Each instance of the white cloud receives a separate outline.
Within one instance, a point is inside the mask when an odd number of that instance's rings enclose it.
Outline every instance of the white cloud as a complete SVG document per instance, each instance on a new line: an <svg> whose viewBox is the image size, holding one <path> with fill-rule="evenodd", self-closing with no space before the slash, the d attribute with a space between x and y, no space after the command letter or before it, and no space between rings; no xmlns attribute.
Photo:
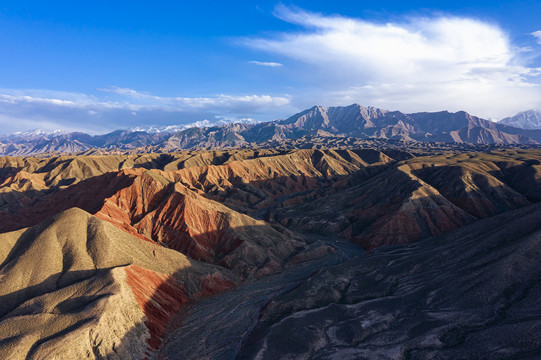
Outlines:
<svg viewBox="0 0 541 360"><path fill-rule="evenodd" d="M181 125L207 119L217 122L225 115L230 119L243 121L247 117L262 120L273 120L279 115L288 114L292 111L289 97L284 96L258 95L235 95L221 94L210 97L162 97L130 89L117 87L111 87L98 90L112 94L114 100L86 94L39 90L20 90L0 89L0 133L7 133L35 128L41 128L45 130L63 129L84 131L96 133L142 125L154 125L159 126L175 124Z"/></svg>
<svg viewBox="0 0 541 360"><path fill-rule="evenodd" d="M226 109L235 108L241 106L245 106L250 108L268 106L281 106L289 104L289 98L283 96L277 97L266 95L232 95L220 94L213 97L162 97L143 92L139 92L133 89L113 87L107 88L100 88L99 91L108 92L128 96L135 99L144 99L153 101L153 105L163 107L164 110L182 110L188 108L200 109L202 108L211 109Z"/></svg>
<svg viewBox="0 0 541 360"><path fill-rule="evenodd" d="M314 85L330 91L310 94L317 101L330 105L355 102L407 111L421 111L433 109L465 110L481 116L492 117L502 117L514 112L541 105L541 93L539 79L540 69L527 66L521 59L522 50L511 43L507 34L497 26L476 19L448 16L444 16L406 19L402 22L380 23L338 16L328 16L279 5L274 14L282 20L302 26L303 30L284 33L271 37L244 39L244 45L276 55L284 56L312 66L303 69L313 72Z"/></svg>
<svg viewBox="0 0 541 360"><path fill-rule="evenodd" d="M532 35L537 39L537 43L540 44L541 44L541 30L537 31L536 31L530 34Z"/></svg>
<svg viewBox="0 0 541 360"><path fill-rule="evenodd" d="M279 67L283 66L283 64L276 62L264 62L258 61L252 60L254 61L248 61L251 63L259 66L270 67Z"/></svg>

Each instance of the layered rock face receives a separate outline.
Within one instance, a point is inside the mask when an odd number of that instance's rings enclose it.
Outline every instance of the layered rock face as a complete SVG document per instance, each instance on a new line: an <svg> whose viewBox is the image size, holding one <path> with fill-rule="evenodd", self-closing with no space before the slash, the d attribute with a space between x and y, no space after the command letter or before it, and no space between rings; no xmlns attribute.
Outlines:
<svg viewBox="0 0 541 360"><path fill-rule="evenodd" d="M306 240L290 231L292 227L310 232L331 233L356 242L369 249L385 244L406 243L450 231L471 222L524 206L539 200L540 163L538 150L523 153L514 151L471 154L452 154L433 157L419 157L399 161L381 152L372 150L296 150L287 152L263 153L246 152L193 154L182 153L165 157L161 155L134 157L77 157L38 161L4 158L0 231L8 231L33 225L63 210L78 207L108 221L134 236L168 246L198 260L213 263L245 262L232 254L265 248L265 254L251 254L250 258L267 258L274 263L281 263L278 258L291 255Z"/></svg>
<svg viewBox="0 0 541 360"><path fill-rule="evenodd" d="M399 151L299 149L295 150L241 150L107 156L68 156L39 159L10 157L0 158L0 353L7 358L293 358L328 357L379 358L429 357L440 351L448 358L465 354L464 340L477 342L471 333L493 331L495 340L513 321L519 329L535 331L538 318L532 304L537 278L535 252L538 206L541 196L541 151L510 150L475 153L452 152L420 157ZM529 354L539 347L532 339L524 353L517 339L510 339L505 350L512 354ZM519 299L526 299L525 307L534 311L527 324L517 312ZM368 118L395 115L373 111L362 115ZM516 309L506 315L511 322L498 317L500 309ZM332 131L332 122L323 116L318 120ZM485 348L480 342L477 349L493 350L493 343L487 340ZM315 120L308 116L289 125ZM294 330L308 339L302 345Z"/></svg>

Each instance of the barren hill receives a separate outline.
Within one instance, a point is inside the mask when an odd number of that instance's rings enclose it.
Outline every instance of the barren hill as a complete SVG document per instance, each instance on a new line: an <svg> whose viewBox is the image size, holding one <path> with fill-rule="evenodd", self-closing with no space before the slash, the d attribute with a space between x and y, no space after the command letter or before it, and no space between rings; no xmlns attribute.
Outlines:
<svg viewBox="0 0 541 360"><path fill-rule="evenodd" d="M178 252L138 239L83 211L75 208L63 212L33 227L0 235L0 299L0 333L2 337L0 352L5 359L44 358L143 358L145 353L158 345L167 321L182 304L215 291L232 287L238 279L226 270L193 261Z"/></svg>
<svg viewBox="0 0 541 360"><path fill-rule="evenodd" d="M519 337L508 337L501 349L494 346L512 329L534 335L540 320L535 299L540 278L536 249L541 181L541 151L517 149L482 152L447 151L423 156L391 149L294 149L189 151L161 154L62 156L44 158L0 157L0 353L7 358L227 358L348 357L398 358L463 357L470 343L476 354L496 350L500 358L526 357L541 351L539 341L530 336L524 345ZM340 112L331 115L284 122L282 126L303 126L312 121L335 132L330 116L347 116ZM365 116L392 116L372 109Z"/></svg>

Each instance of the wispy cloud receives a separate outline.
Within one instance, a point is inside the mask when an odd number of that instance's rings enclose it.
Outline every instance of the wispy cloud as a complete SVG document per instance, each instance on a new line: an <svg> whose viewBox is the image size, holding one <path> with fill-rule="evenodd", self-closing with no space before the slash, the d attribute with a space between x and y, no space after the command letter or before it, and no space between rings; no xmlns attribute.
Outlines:
<svg viewBox="0 0 541 360"><path fill-rule="evenodd" d="M282 63L274 62L266 62L258 61L252 60L254 61L248 61L251 63L259 66L270 67L280 67L284 65Z"/></svg>
<svg viewBox="0 0 541 360"><path fill-rule="evenodd" d="M336 101L340 103L359 102L365 104L410 111L447 109L452 110L463 109L487 117L503 117L515 111L538 106L541 101L541 91L539 81L540 69L529 66L521 57L522 49L511 43L508 35L497 25L470 18L450 16L438 16L406 19L402 22L379 23L361 19L323 15L281 5L276 8L275 16L285 21L299 25L305 29L298 31L285 32L274 36L243 39L243 43L248 46L274 55L287 57L312 66L303 66L304 72L312 72L311 81L319 81L319 87L330 91L309 94L326 102Z"/></svg>
<svg viewBox="0 0 541 360"><path fill-rule="evenodd" d="M98 89L98 93L108 93L114 95L114 101L107 97L86 94L40 90L20 90L0 89L0 125L2 134L32 128L42 128L46 130L62 129L88 131L94 133L142 125L167 125L174 124L181 125L203 120L218 122L225 118L235 121L237 119L254 118L258 120L272 120L279 114L287 114L291 111L290 98L285 96L257 95L236 95L220 94L210 97L163 97L131 89L112 86Z"/></svg>
<svg viewBox="0 0 541 360"><path fill-rule="evenodd" d="M202 108L211 109L227 109L240 107L244 106L250 108L268 106L281 106L289 104L290 100L286 97L281 96L261 95L232 95L220 94L213 97L164 97L148 94L150 93L140 92L132 89L116 87L111 87L97 89L100 91L114 93L130 97L134 99L142 99L153 100L155 105L163 107L164 110L182 110L188 108L193 108L198 109Z"/></svg>
<svg viewBox="0 0 541 360"><path fill-rule="evenodd" d="M536 31L530 34L532 35L537 39L537 43L540 44L541 44L541 30L537 31Z"/></svg>

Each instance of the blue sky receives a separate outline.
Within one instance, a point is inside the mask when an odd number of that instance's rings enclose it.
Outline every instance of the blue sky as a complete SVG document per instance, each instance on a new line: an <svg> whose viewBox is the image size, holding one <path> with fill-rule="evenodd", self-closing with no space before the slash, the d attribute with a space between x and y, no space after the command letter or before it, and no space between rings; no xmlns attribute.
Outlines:
<svg viewBox="0 0 541 360"><path fill-rule="evenodd" d="M271 120L285 117L316 104L327 106L358 104L408 112L448 110L464 110L481 117L497 119L531 108L541 108L541 1L467 1L419 1L415 2L383 1L305 1L287 2L265 1L202 1L198 2L170 1L4 1L0 5L0 134L34 128L80 130L96 133L137 126L183 124L202 120L219 121Z"/></svg>

